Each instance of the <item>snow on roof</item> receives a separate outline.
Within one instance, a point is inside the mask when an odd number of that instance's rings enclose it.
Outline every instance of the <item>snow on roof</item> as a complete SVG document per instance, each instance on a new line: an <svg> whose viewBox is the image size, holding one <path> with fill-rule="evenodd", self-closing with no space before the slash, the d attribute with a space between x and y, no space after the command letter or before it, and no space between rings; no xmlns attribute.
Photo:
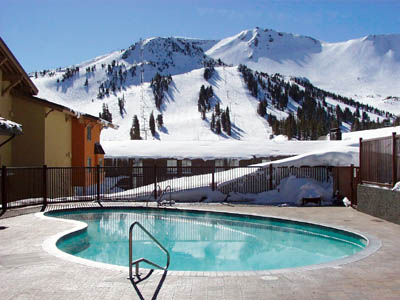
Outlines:
<svg viewBox="0 0 400 300"><path fill-rule="evenodd" d="M227 158L246 159L257 157L263 157L294 156L282 160L271 162L275 165L288 166L301 166L305 165L312 166L347 166L351 164L359 165L359 138L368 139L378 137L389 136L394 132L400 135L400 126L348 133L343 133L343 141L290 141L282 139L267 140L225 141L166 141L151 140L101 141L108 158L149 158L202 159L207 160Z"/></svg>
<svg viewBox="0 0 400 300"><path fill-rule="evenodd" d="M22 134L22 125L0 117L0 135L11 135L15 134L18 135Z"/></svg>

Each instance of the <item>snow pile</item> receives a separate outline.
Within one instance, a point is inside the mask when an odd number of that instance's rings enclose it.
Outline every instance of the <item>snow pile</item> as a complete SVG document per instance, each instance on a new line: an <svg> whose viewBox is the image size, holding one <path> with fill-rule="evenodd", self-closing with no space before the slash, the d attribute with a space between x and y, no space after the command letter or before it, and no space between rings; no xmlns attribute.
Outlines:
<svg viewBox="0 0 400 300"><path fill-rule="evenodd" d="M243 202L255 204L272 205L280 205L284 204L289 205L302 205L302 198L321 198L322 205L330 205L333 201L333 190L332 181L321 183L309 178L297 178L294 176L290 176L290 177L283 179L276 190L255 194L230 193L224 200L228 202ZM217 192L207 193L207 202L221 202L222 197ZM181 195L185 195L184 191Z"/></svg>
<svg viewBox="0 0 400 300"><path fill-rule="evenodd" d="M309 152L299 155L280 160L267 163L259 164L254 166L265 166L271 164L275 166L301 167L302 166L348 166L352 164L357 165L359 164L359 152L357 147L343 146L334 150L330 150L328 146L324 150ZM298 151L302 151L299 148Z"/></svg>
<svg viewBox="0 0 400 300"><path fill-rule="evenodd" d="M312 179L301 178L297 178L294 176L290 176L282 181L278 189L281 202L293 203L301 206L303 198L316 198L321 197L322 202L331 204L332 200L332 182L325 183L321 183L316 181Z"/></svg>
<svg viewBox="0 0 400 300"><path fill-rule="evenodd" d="M12 134L22 134L22 125L0 117L0 129L4 132L11 135Z"/></svg>
<svg viewBox="0 0 400 300"><path fill-rule="evenodd" d="M400 192L400 182L397 182L392 189L392 191L395 191Z"/></svg>
<svg viewBox="0 0 400 300"><path fill-rule="evenodd" d="M368 139L387 136L391 136L393 132L400 134L400 126L383 128L374 130L369 130L347 133L343 133L343 141L291 141L281 138L270 140L235 140L215 141L211 140L197 141L159 141L155 140L139 141L102 141L102 145L106 153L106 157L111 158L121 157L130 158L154 158L197 159L209 160L226 158L235 159L250 159L256 157L268 157L291 156L293 157L270 162L275 166L348 166L352 164L359 166L359 138ZM264 166L270 163L263 163L255 166Z"/></svg>
<svg viewBox="0 0 400 300"><path fill-rule="evenodd" d="M351 207L351 201L346 197L345 196L342 200L343 203L345 207Z"/></svg>

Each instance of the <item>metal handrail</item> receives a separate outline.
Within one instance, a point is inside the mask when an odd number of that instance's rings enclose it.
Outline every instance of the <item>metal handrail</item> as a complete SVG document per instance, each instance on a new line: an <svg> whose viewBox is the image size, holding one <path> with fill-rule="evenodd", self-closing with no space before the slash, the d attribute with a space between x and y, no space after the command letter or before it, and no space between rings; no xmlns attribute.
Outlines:
<svg viewBox="0 0 400 300"><path fill-rule="evenodd" d="M135 222L131 224L129 231L129 279L133 280L132 277L132 266L135 265L135 271L136 277L139 277L139 263L141 262L145 262L153 266L163 270L167 272L170 262L170 255L167 249L149 232L138 222L136 220ZM148 235L156 244L167 256L167 262L165 267L162 267L155 263L146 259L147 258L140 258L134 261L132 261L132 247L133 249L132 240L133 242L132 235L133 229L135 225L137 225L142 229L144 233Z"/></svg>
<svg viewBox="0 0 400 300"><path fill-rule="evenodd" d="M172 189L170 185L168 185L164 190L157 201L157 206L163 205L162 204L162 199L164 195L168 190L169 188L169 202L171 206L172 204Z"/></svg>
<svg viewBox="0 0 400 300"><path fill-rule="evenodd" d="M155 200L156 198L157 204L159 200L157 198L158 191L162 190L159 184L157 184L156 189L151 192L147 200L146 206L147 208L150 201L150 200L154 195ZM160 197L162 197L162 196L164 192L162 192Z"/></svg>

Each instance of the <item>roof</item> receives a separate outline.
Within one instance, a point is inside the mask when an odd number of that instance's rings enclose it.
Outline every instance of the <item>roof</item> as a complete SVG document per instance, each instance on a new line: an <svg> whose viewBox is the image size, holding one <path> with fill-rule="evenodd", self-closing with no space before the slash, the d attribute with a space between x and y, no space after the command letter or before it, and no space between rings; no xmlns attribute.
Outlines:
<svg viewBox="0 0 400 300"><path fill-rule="evenodd" d="M10 86L5 89L10 90L16 87L21 91L22 91L26 94L33 95L38 95L38 90L18 61L12 53L0 36L0 68L3 72L3 80L11 82Z"/></svg>
<svg viewBox="0 0 400 300"><path fill-rule="evenodd" d="M103 154L104 156L105 152L102 147L100 143L96 142L94 145L94 153L97 154Z"/></svg>
<svg viewBox="0 0 400 300"><path fill-rule="evenodd" d="M101 118L85 113L77 111L74 110L70 108L35 96L28 96L30 97L25 97L23 98L27 100L47 107L54 110L62 112L68 115L70 115L76 118L81 118L81 117L85 118L102 125L103 127L108 128L118 129L119 126Z"/></svg>
<svg viewBox="0 0 400 300"><path fill-rule="evenodd" d="M18 94L23 94L20 96L26 96L25 99L32 101L50 108L54 110L60 111L78 118L83 117L98 123L107 128L110 127L117 130L118 126L98 117L88 114L75 111L70 108L63 106L47 100L39 98L34 96L38 94L38 90L29 77L0 36L0 67L3 72L3 79L12 83L5 89L12 89L19 86ZM6 125L3 130L8 130Z"/></svg>
<svg viewBox="0 0 400 300"><path fill-rule="evenodd" d="M13 135L21 135L22 133L22 125L19 124L0 117L0 135L12 136Z"/></svg>

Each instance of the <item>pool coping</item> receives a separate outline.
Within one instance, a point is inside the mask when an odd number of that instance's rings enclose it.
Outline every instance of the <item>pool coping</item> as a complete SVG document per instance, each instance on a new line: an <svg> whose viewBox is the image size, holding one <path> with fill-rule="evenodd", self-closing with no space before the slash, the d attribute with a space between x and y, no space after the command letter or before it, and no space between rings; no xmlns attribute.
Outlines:
<svg viewBox="0 0 400 300"><path fill-rule="evenodd" d="M306 266L269 270L245 271L182 271L168 270L168 276L216 277L229 276L262 276L292 272L305 271L329 268L339 269L344 265L361 260L378 251L382 247L382 242L375 236L339 226L334 226L324 223L312 222L300 219L288 218L284 218L272 215L263 215L251 213L235 212L223 212L200 208L174 207L170 208L160 208L162 209L213 213L246 216L261 218L270 218L293 222L297 222L330 228L341 231L357 235L365 239L368 242L364 249L348 257L343 258L328 262ZM48 253L61 259L87 266L103 269L128 272L129 268L126 266L121 266L98 262L78 257L64 252L57 248L56 244L58 240L69 234L73 234L86 229L87 225L85 222L45 216L45 212L38 212L34 215L39 218L47 219L52 219L74 225L73 228L60 232L46 239L42 244L42 249ZM143 206L108 206L103 208L97 207L56 209L51 211L71 211L84 209L87 210L120 209L155 209ZM164 270L154 270L153 274L164 275ZM140 268L141 273L146 273L150 270ZM272 277L267 280L275 280Z"/></svg>

